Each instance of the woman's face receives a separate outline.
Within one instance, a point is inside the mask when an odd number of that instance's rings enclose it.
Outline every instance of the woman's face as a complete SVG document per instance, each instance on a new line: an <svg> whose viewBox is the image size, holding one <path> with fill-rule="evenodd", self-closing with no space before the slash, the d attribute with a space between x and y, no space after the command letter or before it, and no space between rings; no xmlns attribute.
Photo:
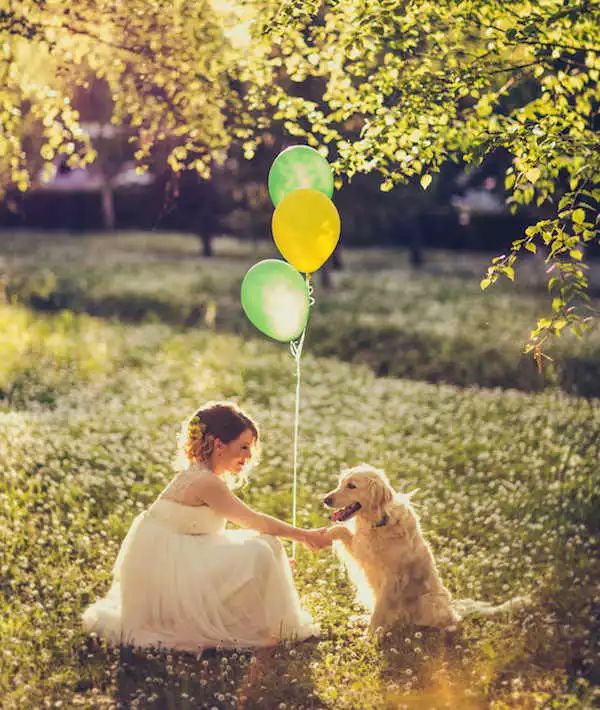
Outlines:
<svg viewBox="0 0 600 710"><path fill-rule="evenodd" d="M224 472L239 473L252 455L252 448L254 441L254 437L251 429L246 429L235 439L228 443L224 443L217 439L215 450L215 462L218 468L215 472L220 473Z"/></svg>

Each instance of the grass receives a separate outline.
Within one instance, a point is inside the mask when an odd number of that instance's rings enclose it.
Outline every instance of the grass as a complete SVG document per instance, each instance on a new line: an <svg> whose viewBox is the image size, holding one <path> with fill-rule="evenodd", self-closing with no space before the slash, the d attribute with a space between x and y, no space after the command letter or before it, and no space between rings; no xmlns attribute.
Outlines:
<svg viewBox="0 0 600 710"><path fill-rule="evenodd" d="M429 252L425 268L417 273L409 268L405 252L379 249L347 251L345 271L333 273L334 289L326 293L316 278L316 305L311 315L306 344L312 353L368 365L376 374L450 384L513 388L532 392L555 386L569 393L591 397L600 396L600 333L597 329L580 341L567 333L548 347L543 373L539 373L530 355L523 355L523 346L538 317L548 312L550 298L545 291L543 264L531 256L523 261L515 284L504 283L483 293L478 286L491 255ZM159 233L68 237L26 232L0 234L0 256L5 266L7 298L41 310L67 309L134 322L160 321L187 327L204 327L261 339L240 310L239 288L244 273L255 261L278 254L270 242L251 244L224 238L216 241L216 258L209 260L198 259L198 240L191 236ZM591 293L597 298L600 287L600 264L592 263L590 274ZM591 304L598 310L598 299Z"/></svg>
<svg viewBox="0 0 600 710"><path fill-rule="evenodd" d="M219 397L236 399L259 421L263 432L263 458L243 496L253 507L289 519L294 367L285 345L197 328L183 330L163 323L125 324L73 313L39 314L18 305L0 306L0 392L0 453L3 475L0 485L0 694L3 708L63 707L192 708L494 708L592 708L599 677L597 616L599 608L599 403L553 391L528 393L512 390L465 388L375 376L369 367L315 356L311 346L303 357L299 492L299 524L309 526L327 523L319 498L331 488L340 467L366 461L385 468L397 489L421 488L416 500L444 580L455 595L501 601L519 592L533 593L534 606L511 619L467 620L455 633L396 628L378 645L350 618L357 610L344 574L330 552L299 551L296 579L302 598L324 629L320 640L258 653L217 652L203 657L108 647L85 636L78 618L86 603L107 591L116 552L134 516L153 500L172 474L170 465L180 420L202 401ZM218 290L230 287L218 279L219 261L211 273Z"/></svg>

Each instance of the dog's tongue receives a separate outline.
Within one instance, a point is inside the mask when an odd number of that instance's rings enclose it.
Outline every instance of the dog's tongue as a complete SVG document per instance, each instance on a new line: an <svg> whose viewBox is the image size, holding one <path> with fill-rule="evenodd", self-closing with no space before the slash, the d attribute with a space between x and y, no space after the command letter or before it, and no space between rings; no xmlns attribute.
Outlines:
<svg viewBox="0 0 600 710"><path fill-rule="evenodd" d="M361 508L360 503L355 502L344 508L335 511L331 516L331 520L334 522L338 522L347 520L351 515Z"/></svg>
<svg viewBox="0 0 600 710"><path fill-rule="evenodd" d="M330 519L334 522L338 522L343 519L344 509L340 509L333 512Z"/></svg>

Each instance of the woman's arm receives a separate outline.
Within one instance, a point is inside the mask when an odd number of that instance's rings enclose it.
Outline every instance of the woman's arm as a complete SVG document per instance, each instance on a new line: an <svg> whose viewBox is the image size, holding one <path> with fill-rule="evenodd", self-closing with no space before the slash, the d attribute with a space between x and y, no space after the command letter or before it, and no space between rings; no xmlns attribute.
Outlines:
<svg viewBox="0 0 600 710"><path fill-rule="evenodd" d="M241 527L253 529L259 532L290 539L307 544L312 547L326 546L331 542L323 533L295 527L271 516L256 511L245 504L229 490L225 482L216 476L198 478L188 489L189 494L197 500L201 499L215 512ZM323 538L321 546L319 537Z"/></svg>

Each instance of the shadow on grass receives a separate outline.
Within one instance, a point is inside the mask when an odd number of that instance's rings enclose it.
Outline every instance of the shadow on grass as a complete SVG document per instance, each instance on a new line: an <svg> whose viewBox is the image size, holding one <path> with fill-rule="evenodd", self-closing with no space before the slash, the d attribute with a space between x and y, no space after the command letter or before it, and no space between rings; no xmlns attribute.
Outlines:
<svg viewBox="0 0 600 710"><path fill-rule="evenodd" d="M325 708L325 704L318 696L312 681L311 664L317 655L317 641L310 640L292 646L282 645L275 648L237 651L208 649L202 655L176 651L135 648L131 646L109 647L90 638L85 652L80 655L80 679L74 689L76 693L103 698L120 708L144 708L176 710L213 709L233 708L237 710L259 708L276 708L283 703L286 707Z"/></svg>
<svg viewBox="0 0 600 710"><path fill-rule="evenodd" d="M482 326L443 333L387 321L384 313L379 315L371 323L357 319L358 304L344 306L325 299L311 318L307 342L314 354L366 365L379 377L404 378L466 387L470 386L512 388L533 392L557 387L573 395L592 398L600 397L600 349L594 344L574 350L556 350L553 361L548 360L540 372L531 354L525 354L517 343L510 344ZM89 282L98 276L60 271L56 273L46 270L13 274L5 289L7 302L20 303L39 312L51 313L65 310L128 323L164 323L176 328L204 328L222 333L233 333L245 338L265 339L245 318L239 302L238 287L220 285L215 291L214 281L200 279L180 295L129 290L115 293L90 290Z"/></svg>

